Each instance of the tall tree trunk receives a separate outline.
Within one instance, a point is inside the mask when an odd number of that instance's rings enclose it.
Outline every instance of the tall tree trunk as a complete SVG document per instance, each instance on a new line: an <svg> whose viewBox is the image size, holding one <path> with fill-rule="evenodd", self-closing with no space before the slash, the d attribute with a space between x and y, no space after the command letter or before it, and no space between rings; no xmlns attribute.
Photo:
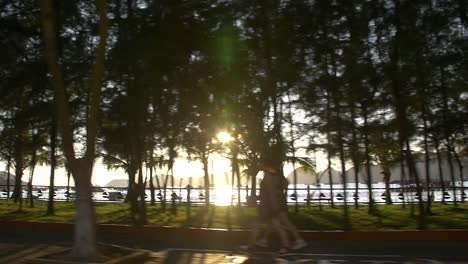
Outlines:
<svg viewBox="0 0 468 264"><path fill-rule="evenodd" d="M333 183L332 171L331 162L331 143L332 145L331 138L331 134L329 126L331 125L331 105L329 92L327 92L327 115L326 113L327 118L327 122L326 126L327 126L326 130L327 140L327 151L328 169L329 185L330 197L331 207L334 208L334 204Z"/></svg>
<svg viewBox="0 0 468 264"><path fill-rule="evenodd" d="M237 186L237 205L240 206L241 204L241 181L239 165L238 158L238 153L237 146L234 146L233 153L233 159L232 163L233 167L232 169L236 176Z"/></svg>
<svg viewBox="0 0 468 264"><path fill-rule="evenodd" d="M453 153L458 166L459 172L459 176L461 184L461 191L460 189L461 197L461 202L464 203L464 194L463 196L464 190L464 180L463 169L463 165L460 158L458 154L455 150L456 149L452 148ZM452 142L452 146L454 145ZM455 197L455 194L454 195Z"/></svg>
<svg viewBox="0 0 468 264"><path fill-rule="evenodd" d="M37 161L37 152L36 148L37 140L38 135L33 132L32 130L31 158L29 163L30 171L29 179L28 184L28 196L30 209L34 207L34 200L32 190L33 192L33 183L32 185L34 173Z"/></svg>
<svg viewBox="0 0 468 264"><path fill-rule="evenodd" d="M298 213L299 209L298 203L299 199L298 193L297 190L297 184L298 180L296 168L295 156L294 151L295 153L295 149L293 147L293 162L292 160L293 172L294 191L295 199L295 213Z"/></svg>
<svg viewBox="0 0 468 264"><path fill-rule="evenodd" d="M424 143L425 159L426 185L425 185L427 193L426 213L430 215L431 214L432 214L431 208L432 200L431 183L430 174L430 163L431 161L429 151L428 134L425 111L423 111L423 124L424 134L423 139Z"/></svg>
<svg viewBox="0 0 468 264"><path fill-rule="evenodd" d="M150 185L151 201L151 205L154 205L155 203L155 189L153 181L153 165L152 165L154 161L153 160L152 153L150 159L151 159L150 163L148 167L149 167L150 175Z"/></svg>
<svg viewBox="0 0 468 264"><path fill-rule="evenodd" d="M333 189L334 191L333 182L332 172L331 161L331 156L330 149L327 153L328 165L328 169L329 185L330 197L331 207L333 208L335 207L334 202L334 198ZM330 142L327 144L331 144Z"/></svg>
<svg viewBox="0 0 468 264"><path fill-rule="evenodd" d="M30 172L28 184L28 191L29 207L32 208L34 207L34 200L32 190L33 192L33 186L32 181L33 183L33 178L37 160L37 153L34 146L31 154L30 167Z"/></svg>
<svg viewBox="0 0 468 264"><path fill-rule="evenodd" d="M47 215L54 215L54 198L52 194L54 190L55 171L56 163L56 126L55 119L53 116L52 121L50 139L50 175L49 194L47 211ZM68 201L70 195L69 188L69 182L68 180L67 188L67 199ZM68 172L68 178L69 180L70 175Z"/></svg>
<svg viewBox="0 0 468 264"><path fill-rule="evenodd" d="M146 186L146 181L143 180L143 163L140 158L139 164L138 181L138 194L139 198L137 202L138 202L138 221L137 225L139 226L143 226L147 223L146 204L145 198L146 194L145 192Z"/></svg>
<svg viewBox="0 0 468 264"><path fill-rule="evenodd" d="M210 177L210 181L213 185L213 187L215 182L214 177L214 162L212 157L211 162L211 170Z"/></svg>
<svg viewBox="0 0 468 264"><path fill-rule="evenodd" d="M391 174L390 170L388 166L382 164L383 173L384 177L385 187L385 202L387 205L391 205L393 202L391 197L390 186L390 182Z"/></svg>
<svg viewBox="0 0 468 264"><path fill-rule="evenodd" d="M241 203L241 187L242 189L241 180L241 174L240 172L239 161L236 153L235 162L235 171L237 176L238 186L238 204L240 207ZM248 193L248 190L247 191Z"/></svg>
<svg viewBox="0 0 468 264"><path fill-rule="evenodd" d="M175 178L174 180L173 170L171 170L171 176L170 174L171 184L171 213L175 215L177 213L176 202L175 184Z"/></svg>
<svg viewBox="0 0 468 264"><path fill-rule="evenodd" d="M254 206L258 205L257 204L257 197L256 192L257 188L256 179L257 181L256 176L258 173L258 171L256 170L250 175L251 181L251 188L250 201L249 205Z"/></svg>
<svg viewBox="0 0 468 264"><path fill-rule="evenodd" d="M447 149L447 160L449 165L449 169L451 178L453 195L453 202L456 207L458 204L456 193L456 186L455 173L453 164L452 159L453 147L450 140L451 132L449 129L450 125L447 119L449 114L448 101L447 88L445 85L445 71L441 66L440 68L441 78L440 82L442 83L440 88L442 96L443 104L442 116L443 122L443 133L445 142Z"/></svg>
<svg viewBox="0 0 468 264"><path fill-rule="evenodd" d="M23 199L22 195L23 191L21 179L22 178L23 170L18 166L23 166L20 164L15 166L15 175L16 173L15 182L15 187L12 196L14 202L17 203L18 203L19 208L17 209L22 210L23 203Z"/></svg>
<svg viewBox="0 0 468 264"><path fill-rule="evenodd" d="M127 170L128 177L129 179L127 189L127 195L125 201L126 202L132 202L132 198L133 200L137 195L135 192L136 188L135 190L136 173L137 169L135 167L134 162L136 162L132 159L133 160L130 160Z"/></svg>
<svg viewBox="0 0 468 264"><path fill-rule="evenodd" d="M92 187L91 183L92 167L92 161L82 159L78 159L71 164L72 174L75 180L76 192L77 197L75 205L76 207L76 215L74 237L74 243L72 251L72 257L79 259L94 259L98 256L96 241L96 232L95 213L92 200Z"/></svg>
<svg viewBox="0 0 468 264"><path fill-rule="evenodd" d="M128 170L127 168L127 173L129 178L129 182L127 192L126 201L130 203L130 209L132 221L133 224L136 225L138 224L138 205L137 201L139 193L138 186L139 185L135 183L137 170L133 164L130 164Z"/></svg>
<svg viewBox="0 0 468 264"><path fill-rule="evenodd" d="M349 231L351 228L351 223L349 217L348 207L347 200L347 186L346 171L345 162L346 164L345 157L344 144L342 126L342 122L341 118L338 118L337 123L337 133L338 141L339 153L341 164L341 176L343 187L343 200L344 204L343 207L344 229ZM337 95L335 95L335 107L337 118L340 114L341 109L340 107L340 103Z"/></svg>
<svg viewBox="0 0 468 264"><path fill-rule="evenodd" d="M367 106L363 105L362 108L363 115L364 121L364 139L365 149L366 171L367 176L368 196L368 201L369 199L368 208L368 213L373 215L374 211L374 204L372 182L371 162L370 153L370 149L368 122L368 111Z"/></svg>
<svg viewBox="0 0 468 264"><path fill-rule="evenodd" d="M426 214L423 199L422 193L422 189L419 176L417 171L415 165L411 151L409 140L410 139L406 139L406 155L407 163L409 168L410 176L412 176L415 181L416 185L416 191L418 198L419 196L418 203L418 207L419 211L418 220L419 229L425 229L427 228L426 223Z"/></svg>
<svg viewBox="0 0 468 264"><path fill-rule="evenodd" d="M402 30L400 23L400 0L394 0L395 11L394 12L395 35L393 43L393 48L391 52L391 85L397 121L399 128L399 142L405 144L406 148L405 156L410 175L416 182L416 190L419 197L418 203L419 207L419 217L418 219L419 229L426 229L425 217L425 213L418 173L417 173L413 159L409 142L410 135L409 134L409 128L407 116L407 106L404 98L407 96L403 93L405 84L402 81L400 75L400 45Z"/></svg>
<svg viewBox="0 0 468 264"><path fill-rule="evenodd" d="M433 144L434 149L436 153L437 163L438 166L439 184L442 191L442 203L445 203L445 194L446 190L445 181L443 176L442 159L440 151L440 141L439 136L440 136L434 129L434 120L433 116L429 113L428 118L429 126L429 130L432 130L431 137Z"/></svg>
<svg viewBox="0 0 468 264"><path fill-rule="evenodd" d="M420 103L421 113L423 128L423 141L425 161L425 188L427 192L426 201L427 199L426 208L426 214L432 214L431 210L432 200L431 182L430 171L430 156L428 138L429 131L428 130L428 115L428 111L426 91L427 82L426 79L427 75L423 67L418 67L417 73L418 79L417 85L418 97ZM424 60L421 51L423 50L419 49L416 52L416 61L417 65L424 65ZM424 51L426 51L426 47L424 46Z"/></svg>
<svg viewBox="0 0 468 264"><path fill-rule="evenodd" d="M434 141L436 154L438 166L439 178L439 182L442 192L442 202L445 203L445 194L446 190L444 176L443 178L442 159L441 154L439 148L439 142L436 138L436 136L434 136Z"/></svg>
<svg viewBox="0 0 468 264"><path fill-rule="evenodd" d="M161 186L159 176L158 178L156 167L154 167L154 177L156 181L156 188L157 188L159 192L158 197L161 191Z"/></svg>
<svg viewBox="0 0 468 264"><path fill-rule="evenodd" d="M351 223L349 217L348 207L347 202L347 186L346 171L345 162L344 143L342 137L342 131L341 124L339 124L338 133L338 142L340 151L341 169L341 174L343 186L343 199L344 203L343 207L344 229L346 230L350 230L351 228Z"/></svg>
<svg viewBox="0 0 468 264"><path fill-rule="evenodd" d="M24 167L23 161L24 149L24 144L25 130L23 126L21 121L17 123L17 133L15 141L14 155L15 165L15 175L16 173L15 181L15 187L12 195L14 202L19 204L19 210L22 210L23 203L23 199L22 195L23 191L22 183L22 179Z"/></svg>
<svg viewBox="0 0 468 264"><path fill-rule="evenodd" d="M69 162L70 166L75 182L77 198L76 203L76 216L74 241L71 255L76 259L84 262L93 260L98 256L96 241L94 208L92 204L92 200L91 179L95 156L95 146L98 123L99 106L102 82L104 74L104 68L108 23L106 12L107 7L105 0L96 0L96 8L99 19L98 31L99 37L89 88L89 96L86 128L86 150L83 158L76 158L73 145L73 132L70 107L66 92L65 82L59 61L57 42L57 37L59 30L55 22L54 0L41 0L42 29L45 45L45 56L55 93L55 101L57 118L62 138L63 148L67 162Z"/></svg>
<svg viewBox="0 0 468 264"><path fill-rule="evenodd" d="M405 167L404 150L403 143L399 138L399 145L400 151L399 151L400 171L400 178L402 193L401 191L402 197L402 208L405 209L406 207L406 200L407 194L406 196L408 182L407 180Z"/></svg>
<svg viewBox="0 0 468 264"><path fill-rule="evenodd" d="M358 161L358 146L356 129L355 118L355 108L353 103L350 107L351 109L351 128L352 136L351 151L351 155L353 166L354 177L355 183L355 193L359 193L359 173L360 167L359 169L360 164ZM356 210L359 206L359 204L357 199L355 199L354 203Z"/></svg>
<svg viewBox="0 0 468 264"><path fill-rule="evenodd" d="M11 175L10 171L11 167L11 155L8 155L6 168L7 174L7 199L11 198L10 197L10 179Z"/></svg>
<svg viewBox="0 0 468 264"><path fill-rule="evenodd" d="M71 171L68 164L67 163L65 164L67 175L67 201L69 201L70 195L70 183L71 175Z"/></svg>
<svg viewBox="0 0 468 264"><path fill-rule="evenodd" d="M171 187L173 191L174 189L173 168L176 156L175 147L172 138L169 138L168 155L169 155L167 172L164 184L164 201L163 210L165 210L166 206L167 186L168 179L171 179Z"/></svg>
<svg viewBox="0 0 468 264"><path fill-rule="evenodd" d="M447 152L447 162L449 166L449 172L451 177L451 181L453 196L453 202L455 206L458 206L458 203L456 195L456 185L455 174L452 156L451 146L449 142L446 142Z"/></svg>
<svg viewBox="0 0 468 264"><path fill-rule="evenodd" d="M168 180L170 176L169 175L171 169L170 165L168 165L165 177L164 176L163 193L162 210L164 213L166 209L166 204L167 190L167 186Z"/></svg>
<svg viewBox="0 0 468 264"><path fill-rule="evenodd" d="M202 154L202 160L204 172L204 179L205 197L205 205L208 206L210 205L210 184L208 168L208 156L205 151Z"/></svg>
<svg viewBox="0 0 468 264"><path fill-rule="evenodd" d="M176 186L174 178L174 172L172 168L171 170L171 174L172 184L171 203L171 213L174 215L178 214L177 213L177 196L178 198L176 191Z"/></svg>
<svg viewBox="0 0 468 264"><path fill-rule="evenodd" d="M350 33L350 47L344 59L347 75L346 80L349 84L348 90L351 92L347 99L350 110L351 118L350 122L352 138L349 145L350 149L350 154L353 165L354 178L355 182L355 193L359 195L359 178L360 162L358 162L358 143L356 129L356 123L355 102L358 98L352 94L360 89L362 76L356 69L359 53L360 52L359 47L361 42L358 27L357 29L356 18L357 14L355 13L356 9L353 1L346 2L349 12L346 13L347 21L347 27ZM354 199L354 205L356 209L359 207L358 199Z"/></svg>
<svg viewBox="0 0 468 264"><path fill-rule="evenodd" d="M230 206L233 206L234 202L234 193L235 177L235 171L233 157L231 160L231 193L230 202Z"/></svg>
<svg viewBox="0 0 468 264"><path fill-rule="evenodd" d="M295 157L296 159L295 152L296 152L295 145L295 140L294 133L293 129L294 123L292 116L292 105L289 90L287 94L288 100L288 116L290 128L289 135L290 133L290 145L292 156L293 175L294 193L296 199L295 200L295 213L298 213L298 203L299 197L298 199L297 184L297 176L296 165L295 167L296 162Z"/></svg>

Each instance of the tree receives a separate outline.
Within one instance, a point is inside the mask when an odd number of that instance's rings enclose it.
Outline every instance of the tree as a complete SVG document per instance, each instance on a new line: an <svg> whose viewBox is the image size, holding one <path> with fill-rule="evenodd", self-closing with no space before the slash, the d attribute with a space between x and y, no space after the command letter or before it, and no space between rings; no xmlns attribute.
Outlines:
<svg viewBox="0 0 468 264"><path fill-rule="evenodd" d="M106 13L106 1L102 0L97 0L95 5L99 18L98 34L99 38L99 42L96 51L96 57L93 65L92 76L88 87L89 99L87 103L88 109L86 121L86 150L84 156L80 157L76 157L74 148L73 129L71 126L71 117L70 103L66 90L66 86L62 69L59 63L59 59L57 41L58 32L59 28L55 21L56 10L54 10L54 2L51 0L42 0L41 7L43 34L45 45L45 56L51 76L51 81L54 88L57 119L62 140L62 145L66 159L69 165L76 184L77 202L77 212L76 216L74 240L72 255L77 258L83 261L88 261L95 258L98 254L96 245L95 222L95 215L91 195L91 178L95 155L95 143L98 126L98 118L101 88L103 76L105 71L104 67L108 24Z"/></svg>
<svg viewBox="0 0 468 264"><path fill-rule="evenodd" d="M54 203L54 196L50 194L53 194L54 188L55 175L55 171L57 164L56 150L57 146L57 127L55 113L52 116L52 121L50 127L50 177L49 192L49 197L47 209L47 215L53 215L55 214ZM68 186L67 187L67 199L69 198L70 194Z"/></svg>
<svg viewBox="0 0 468 264"><path fill-rule="evenodd" d="M390 87L393 98L393 104L395 109L397 124L398 122L398 131L400 146L405 147L404 155L406 163L408 167L410 175L416 184L416 189L418 197L422 197L422 191L419 176L416 170L413 155L411 151L410 141L411 135L411 124L408 115L408 102L407 104L409 88L407 81L408 81L402 73L403 64L405 57L402 55L406 55L402 48L405 40L404 38L406 29L403 25L409 22L403 19L406 18L413 18L413 14L408 14L408 16L403 16L401 12L413 12L412 7L407 9L405 5L398 0L393 1L394 9L393 23L396 29L395 37L394 37L390 54ZM419 199L419 214L418 223L420 229L426 229L426 221L424 204L422 199Z"/></svg>
<svg viewBox="0 0 468 264"><path fill-rule="evenodd" d="M381 166L382 170L383 177L385 185L385 202L388 206L393 202L391 198L390 191L391 170L392 166L393 166L399 162L399 146L397 137L397 133L394 122L390 122L385 124L377 124L372 126L371 134L369 135L371 144L370 148L374 160Z"/></svg>

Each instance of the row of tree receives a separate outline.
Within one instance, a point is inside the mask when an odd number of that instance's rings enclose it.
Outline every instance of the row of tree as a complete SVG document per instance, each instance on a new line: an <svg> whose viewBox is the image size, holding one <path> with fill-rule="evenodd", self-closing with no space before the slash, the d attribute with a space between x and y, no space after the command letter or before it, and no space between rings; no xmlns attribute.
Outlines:
<svg viewBox="0 0 468 264"><path fill-rule="evenodd" d="M357 185L363 164L369 189L372 181L370 167L373 162L381 164L386 181L390 181L389 167L399 162L407 181L414 182L421 198L424 181L429 187L431 170L427 169L423 178L415 169L415 150L422 154L427 164L434 155L441 162L445 156L450 166L452 181L463 180L461 156L468 156L468 111L467 14L465 1L364 0L360 1L231 1L209 0L194 1L176 0L150 1L125 0L97 1L94 6L88 1L65 1L43 0L39 6L37 1L20 1L3 1L0 5L0 46L2 53L0 64L1 158L15 171L17 182L14 197L21 203L21 181L25 168L30 167L30 184L36 164L47 161L51 166L51 189L55 165L66 164L74 178L79 199L77 224L75 253L85 258L95 254L94 217L91 200L91 172L96 157L100 156L109 168L122 167L129 176L128 198L135 224L146 224L144 169L150 169L149 183L154 191L152 176L156 169L165 169L167 177L157 184L162 188L168 184L175 160L183 153L203 163L206 199L209 205L209 155L222 148L232 162L232 177L239 181L242 169L252 180L252 197L255 197L255 181L262 159L273 153L279 167L286 158L296 163L299 148L304 147L307 151L326 150L330 167L333 158L340 161L344 184L346 162L353 163ZM223 147L214 139L220 130L229 132L235 141ZM431 209L419 199L419 227L425 227L425 214ZM343 216L347 219L348 207L345 203ZM455 175L454 166L459 166L460 175ZM369 202L369 213L375 210Z"/></svg>

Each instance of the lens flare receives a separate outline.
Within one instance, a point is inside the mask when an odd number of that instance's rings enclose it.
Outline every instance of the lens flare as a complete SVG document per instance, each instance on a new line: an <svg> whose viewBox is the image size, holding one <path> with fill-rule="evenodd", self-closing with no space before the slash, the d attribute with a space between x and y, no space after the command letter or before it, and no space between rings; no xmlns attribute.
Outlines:
<svg viewBox="0 0 468 264"><path fill-rule="evenodd" d="M222 131L217 134L217 138L220 142L225 143L227 143L233 140L232 136L228 133L224 131Z"/></svg>

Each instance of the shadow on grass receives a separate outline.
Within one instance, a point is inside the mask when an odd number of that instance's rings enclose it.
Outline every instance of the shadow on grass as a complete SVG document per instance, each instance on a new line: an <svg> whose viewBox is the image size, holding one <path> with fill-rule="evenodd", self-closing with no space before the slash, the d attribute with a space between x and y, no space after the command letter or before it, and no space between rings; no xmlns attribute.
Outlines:
<svg viewBox="0 0 468 264"><path fill-rule="evenodd" d="M206 214L208 209L205 207L200 207L202 208L198 208L198 210L195 210L194 209L195 213L190 219L187 219L187 226L190 227L201 227L203 222L204 222L204 218Z"/></svg>
<svg viewBox="0 0 468 264"><path fill-rule="evenodd" d="M206 227L209 228L213 226L214 219L216 214L215 215L216 211L216 206L210 206L209 208L209 212L210 212L207 220L207 224Z"/></svg>
<svg viewBox="0 0 468 264"><path fill-rule="evenodd" d="M8 212L3 214L1 218L1 220L8 221L26 221L37 218L37 217L32 215L28 212L24 210L20 209L16 209L18 210Z"/></svg>
<svg viewBox="0 0 468 264"><path fill-rule="evenodd" d="M342 230L345 226L345 220L342 214L338 214L333 211L322 210L322 211L317 210L315 211L308 211L307 214L302 213L300 214L290 214L290 216L299 229L316 230L322 231L323 230Z"/></svg>
<svg viewBox="0 0 468 264"><path fill-rule="evenodd" d="M192 207L188 205L185 208L185 213L186 215L185 220L183 224L184 227L190 227L192 219Z"/></svg>
<svg viewBox="0 0 468 264"><path fill-rule="evenodd" d="M434 216L428 217L428 224L433 226L437 229L468 229L468 223L466 213L463 217L462 215L455 217L451 218L447 218L442 216Z"/></svg>
<svg viewBox="0 0 468 264"><path fill-rule="evenodd" d="M258 215L257 216L257 211L256 209L252 210L248 210L250 208L243 208L237 207L236 221L239 227L243 229L251 229L254 223L256 223ZM247 210L243 210L246 209L248 209Z"/></svg>
<svg viewBox="0 0 468 264"><path fill-rule="evenodd" d="M448 211L458 213L465 213L466 216L468 213L468 208L456 207L452 206L454 207L449 208Z"/></svg>
<svg viewBox="0 0 468 264"><path fill-rule="evenodd" d="M132 223L132 219L130 215L131 214L128 208L124 208L116 210L97 213L97 219L99 224L117 224L115 223L122 224L130 224Z"/></svg>

